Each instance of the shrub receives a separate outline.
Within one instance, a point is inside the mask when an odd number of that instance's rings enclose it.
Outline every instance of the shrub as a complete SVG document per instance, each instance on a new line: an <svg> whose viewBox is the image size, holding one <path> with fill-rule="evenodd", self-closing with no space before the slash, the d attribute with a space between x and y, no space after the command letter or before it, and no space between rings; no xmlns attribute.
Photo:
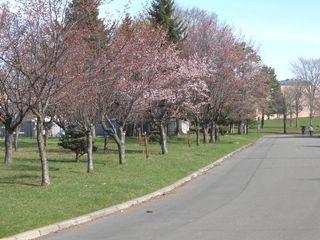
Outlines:
<svg viewBox="0 0 320 240"><path fill-rule="evenodd" d="M87 149L88 147L87 143L86 134L84 130L80 127L76 125L71 125L65 130L65 134L64 135L60 137L60 143L58 143L58 145L65 149L69 149L70 150L76 154L75 158L76 162L79 162L79 158L83 155L87 153ZM97 151L98 147L93 144L93 151Z"/></svg>

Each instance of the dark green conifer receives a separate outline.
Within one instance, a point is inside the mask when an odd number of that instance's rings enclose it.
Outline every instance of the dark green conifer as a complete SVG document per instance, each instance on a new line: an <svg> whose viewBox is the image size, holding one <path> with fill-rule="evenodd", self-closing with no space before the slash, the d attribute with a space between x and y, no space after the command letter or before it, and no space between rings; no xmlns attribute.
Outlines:
<svg viewBox="0 0 320 240"><path fill-rule="evenodd" d="M58 145L65 149L66 149L70 150L76 154L76 159L75 157L76 162L79 162L81 156L87 153L88 143L87 145L86 133L79 125L75 124L74 125L70 125L65 131L65 135L61 136ZM94 142L93 144L93 151L97 151L97 146L94 145Z"/></svg>
<svg viewBox="0 0 320 240"><path fill-rule="evenodd" d="M162 26L164 30L166 30L168 34L168 38L171 42L176 43L184 39L186 31L186 27L184 23L175 16L175 10L174 1L172 0L155 0L151 3L151 7L149 10L150 19L153 24L156 24Z"/></svg>
<svg viewBox="0 0 320 240"><path fill-rule="evenodd" d="M99 1L93 0L74 0L69 4L66 16L66 24L75 24L77 29L85 29L88 33L88 37L85 38L86 41L90 41L95 48L98 49L103 48L107 44L109 35L107 30L103 22L99 17Z"/></svg>

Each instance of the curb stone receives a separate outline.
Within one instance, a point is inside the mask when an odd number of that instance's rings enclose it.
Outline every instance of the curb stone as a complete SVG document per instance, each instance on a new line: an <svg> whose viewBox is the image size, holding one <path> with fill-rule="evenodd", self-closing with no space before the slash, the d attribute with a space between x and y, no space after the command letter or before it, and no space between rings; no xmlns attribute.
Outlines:
<svg viewBox="0 0 320 240"><path fill-rule="evenodd" d="M228 159L235 154L255 144L263 138L263 137L236 150L221 158L201 169L176 182L173 184L154 192L124 203L119 204L105 209L100 210L81 216L75 218L39 228L21 233L10 237L0 239L1 240L30 240L34 239L64 230L90 222L110 215L116 213L121 212L132 207L143 203L153 199L157 197L162 196L168 194L178 187L180 187L194 179L205 174L210 170L216 167L221 165L224 161Z"/></svg>

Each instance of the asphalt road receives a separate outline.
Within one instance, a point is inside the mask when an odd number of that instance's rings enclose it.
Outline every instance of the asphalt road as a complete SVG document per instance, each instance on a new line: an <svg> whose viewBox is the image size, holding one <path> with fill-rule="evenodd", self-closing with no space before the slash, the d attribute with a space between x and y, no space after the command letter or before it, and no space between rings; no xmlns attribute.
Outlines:
<svg viewBox="0 0 320 240"><path fill-rule="evenodd" d="M113 216L64 232L53 235L42 239L61 240L132 240L187 240L191 239L206 240L320 240L320 138L286 137L267 137L256 145L237 154L219 167L214 169L205 175L184 186L165 198L156 200L118 215Z"/></svg>

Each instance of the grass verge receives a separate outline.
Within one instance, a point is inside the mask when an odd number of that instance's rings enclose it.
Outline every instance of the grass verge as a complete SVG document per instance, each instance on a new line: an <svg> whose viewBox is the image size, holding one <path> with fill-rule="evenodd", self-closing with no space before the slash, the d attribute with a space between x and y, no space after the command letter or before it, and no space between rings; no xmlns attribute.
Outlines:
<svg viewBox="0 0 320 240"><path fill-rule="evenodd" d="M205 145L188 147L185 138L169 138L169 153L166 157L159 154L159 144L150 144L151 155L149 159L145 159L143 152L143 147L137 145L134 139L128 139L127 150L127 166L119 166L115 144L111 142L111 153L105 154L100 150L94 154L94 163L95 173L90 175L85 172L86 168L85 158L79 163L75 163L73 153L60 149L57 145L58 139L49 139L48 146L48 154L52 184L47 187L40 187L40 165L36 149L36 141L32 139L21 139L19 151L13 153L14 162L13 166L6 166L0 162L0 237L4 237L78 216L114 205L149 193L171 184L193 172L213 162L223 156L258 139L261 135L255 133L245 136L234 135L222 137L216 145ZM102 138L96 138L96 144L102 149Z"/></svg>
<svg viewBox="0 0 320 240"><path fill-rule="evenodd" d="M265 125L264 129L261 129L261 133L282 134L283 134L283 119L274 119L272 120L265 120ZM290 121L288 118L287 123L287 132L290 134L300 134L301 132L301 126L305 126L308 127L309 125L309 118L299 118L298 121L298 127L295 127L295 119L293 119L292 124L293 125L290 125ZM315 130L315 131L319 133L320 129L320 119L318 118L314 118L313 121L313 126ZM306 127L306 134L308 134L307 131L308 130Z"/></svg>

